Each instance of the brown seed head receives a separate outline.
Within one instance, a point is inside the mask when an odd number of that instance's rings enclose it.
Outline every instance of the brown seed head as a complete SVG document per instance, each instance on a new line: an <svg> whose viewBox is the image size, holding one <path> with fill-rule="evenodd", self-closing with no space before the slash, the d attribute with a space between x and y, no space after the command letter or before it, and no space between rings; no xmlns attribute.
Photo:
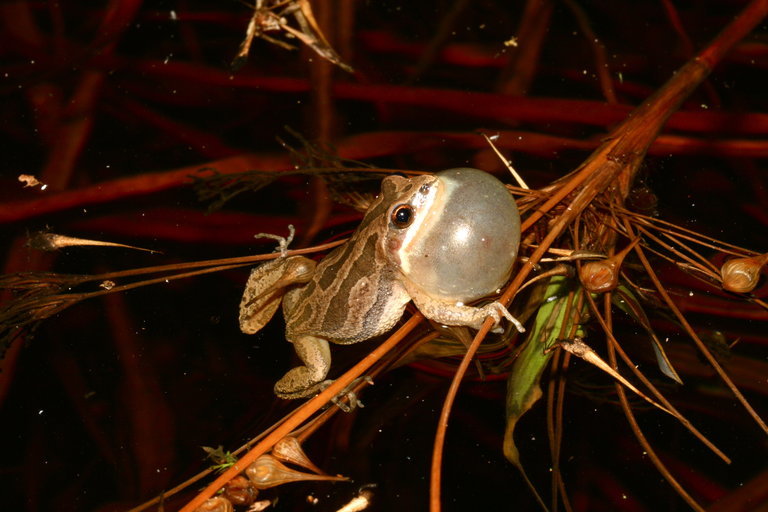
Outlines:
<svg viewBox="0 0 768 512"><path fill-rule="evenodd" d="M724 263L721 268L721 273L723 288L726 290L738 293L750 293L757 285L759 280L762 267L768 262L768 253L763 255L749 258L738 258L729 260Z"/></svg>
<svg viewBox="0 0 768 512"><path fill-rule="evenodd" d="M206 500L202 505L195 509L195 512L233 512L233 505L226 498L219 496Z"/></svg>

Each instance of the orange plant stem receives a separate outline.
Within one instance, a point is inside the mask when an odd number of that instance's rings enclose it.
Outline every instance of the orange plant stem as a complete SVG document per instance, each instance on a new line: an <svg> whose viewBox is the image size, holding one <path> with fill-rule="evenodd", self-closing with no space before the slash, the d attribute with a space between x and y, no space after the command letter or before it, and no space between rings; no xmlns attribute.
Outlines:
<svg viewBox="0 0 768 512"><path fill-rule="evenodd" d="M521 228L524 232L556 205L575 191L568 208L552 224L547 235L515 277L499 300L507 306L524 280L551 245L594 199L599 194L613 187L621 197L625 197L647 149L670 116L707 75L733 45L747 35L768 13L768 0L754 0L695 58L689 61L656 93L649 98L606 137L606 141L592 154L582 166L556 189L551 198L533 212L522 224ZM431 470L430 495L430 512L441 511L440 496L442 455L449 416L458 388L470 362L493 323L489 317L479 330L454 376L443 406L435 438ZM758 421L764 428L764 424L758 417Z"/></svg>

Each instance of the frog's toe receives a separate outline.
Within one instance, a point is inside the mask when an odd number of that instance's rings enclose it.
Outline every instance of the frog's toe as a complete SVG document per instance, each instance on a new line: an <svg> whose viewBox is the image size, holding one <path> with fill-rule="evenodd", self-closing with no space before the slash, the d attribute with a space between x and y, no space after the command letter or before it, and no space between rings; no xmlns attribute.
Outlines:
<svg viewBox="0 0 768 512"><path fill-rule="evenodd" d="M520 333L525 332L525 328L507 309L501 302L496 301L484 307L489 309L488 316L491 316L494 320L494 326L497 328L502 316L512 323Z"/></svg>
<svg viewBox="0 0 768 512"><path fill-rule="evenodd" d="M292 399L301 398L313 395L317 393L323 389L325 383L324 379L325 375L313 375L310 369L305 366L301 366L291 370L276 383L274 387L274 392L278 397L286 399Z"/></svg>
<svg viewBox="0 0 768 512"><path fill-rule="evenodd" d="M336 396L331 401L344 412L350 412L357 408L363 408L364 404L359 399L357 393L353 390L357 385L363 381L369 385L373 385L373 380L370 376L366 375L356 379ZM325 381L329 383L333 381Z"/></svg>

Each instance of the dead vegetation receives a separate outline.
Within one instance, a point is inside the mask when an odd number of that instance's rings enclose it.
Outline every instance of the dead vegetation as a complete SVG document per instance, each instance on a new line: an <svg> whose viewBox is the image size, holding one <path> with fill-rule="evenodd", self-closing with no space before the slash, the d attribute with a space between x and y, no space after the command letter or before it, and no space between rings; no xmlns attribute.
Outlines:
<svg viewBox="0 0 768 512"><path fill-rule="evenodd" d="M226 485L228 501L240 505L304 499L309 507L321 487L295 489L281 484L304 480L345 480L310 462L300 446L311 439L317 456L356 481L322 504L335 510L361 496L386 510L401 499L423 509L428 476L432 511L496 502L561 510L651 510L674 493L690 510L750 510L765 502L765 354L765 249L767 123L759 81L765 78L765 34L753 31L768 11L768 1L752 1L736 17L738 5L722 2L720 14L658 2L668 25L628 49L620 29L649 10L623 14L609 6L529 0L521 12L455 1L417 36L407 16L344 0L311 7L308 1L260 2L252 10L211 11L188 6L167 12L150 11L133 2L110 4L104 12L82 10L97 27L71 23L75 14L57 6L45 13L24 2L1 7L19 21L5 37L14 43L15 72L25 104L35 112L36 133L17 135L26 145L45 144L42 162L11 152L10 161L49 190L13 190L0 217L19 237L9 242L1 320L6 343L1 397L15 408L8 425L27 436L8 452L25 465L11 470L30 496L49 504L94 492L113 511L157 496L134 510L162 506L191 512ZM336 381L318 396L296 407L271 397L272 368L289 368L278 326L253 347L232 329L245 267L272 255L229 258L252 251L254 232L283 233L290 220L307 243L353 227L354 208L362 209L381 175L403 168L422 171L466 165L507 172L474 129L480 124L533 187L514 189L522 215L524 240L519 269L500 297L527 320L528 335L462 332L453 337L433 330L414 309L391 336L335 363ZM174 485L199 468L196 445L235 444L259 431L203 490ZM60 261L22 247L22 231L44 225L71 236ZM467 387L468 397L485 397L491 418L506 404L506 426L477 428L486 411L465 414L453 404ZM410 396L433 396L428 424L397 423L400 432L384 450L375 448L379 433L399 416L423 418L422 405ZM71 247L100 237L164 252L167 264L157 265L159 255ZM251 56L238 75L212 64L208 52L235 48L248 22L238 57ZM81 477L59 488L47 471L33 472L25 466L46 457ZM291 116L305 116L295 148L267 147ZM352 390L367 406L348 414L327 406L335 395ZM73 446L88 445L82 457L57 450L38 453L57 432ZM139 43L142 23L163 28L151 37L167 52L163 60ZM494 459L482 485L453 466L483 464L483 455ZM215 212L206 217L188 191L191 175ZM117 145L93 128L125 123ZM411 452L429 452L407 486ZM501 454L523 473L531 491L509 491L520 480ZM538 424L519 422L543 398ZM589 42L562 46L571 27ZM53 56L83 65L83 71L64 70ZM334 77L326 60L350 71L356 75ZM477 452L450 433L476 436ZM277 108L299 102L307 106L276 117ZM37 407L42 424L29 428L30 407ZM306 50L285 55L292 35ZM428 430L416 447L407 443L414 430ZM447 395L433 375L452 378ZM183 111L191 106L209 110L198 118ZM333 243L294 251L320 253ZM394 383L392 392L378 391L382 381ZM569 85L547 93L552 80ZM655 68L647 56L668 60ZM658 474L670 485L659 490Z"/></svg>

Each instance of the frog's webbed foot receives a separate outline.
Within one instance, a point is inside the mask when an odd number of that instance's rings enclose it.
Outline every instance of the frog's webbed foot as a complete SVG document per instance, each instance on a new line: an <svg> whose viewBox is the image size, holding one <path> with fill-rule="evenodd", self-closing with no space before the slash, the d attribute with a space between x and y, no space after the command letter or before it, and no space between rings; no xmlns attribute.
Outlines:
<svg viewBox="0 0 768 512"><path fill-rule="evenodd" d="M364 408L363 402L359 400L357 393L353 389L362 381L364 381L370 385L373 385L373 380L370 376L366 375L356 379L337 395L331 401L344 412L348 413L357 408ZM325 381L330 384L331 381Z"/></svg>
<svg viewBox="0 0 768 512"><path fill-rule="evenodd" d="M287 372L275 385L274 390L278 397L289 399L301 398L313 395L322 390L324 382L329 370L331 361L330 349L327 340L312 336L301 336L292 341L296 353L304 365L296 367Z"/></svg>
<svg viewBox="0 0 768 512"><path fill-rule="evenodd" d="M333 380L327 379L304 388L292 388L289 384L282 382L286 377L291 378L295 377L295 375L289 375L290 371L274 385L274 392L277 397L288 400L298 399L311 397L321 392L331 384ZM291 371L296 370L303 367L293 368Z"/></svg>
<svg viewBox="0 0 768 512"><path fill-rule="evenodd" d="M512 323L520 333L524 333L525 329L521 322L514 317L502 303L498 301L493 302L488 304L479 309L485 313L485 317L491 316L494 320L494 329L498 327L502 316Z"/></svg>
<svg viewBox="0 0 768 512"><path fill-rule="evenodd" d="M373 379L366 375L356 379L348 386L332 398L331 402L344 412L348 413L357 408L364 408L363 402L359 400L357 393L353 390L360 381L364 381L373 386ZM292 399L310 397L323 391L335 381L331 379L326 379L316 384L292 393L285 393L278 390L279 381L275 388L275 393L280 397L286 399Z"/></svg>

